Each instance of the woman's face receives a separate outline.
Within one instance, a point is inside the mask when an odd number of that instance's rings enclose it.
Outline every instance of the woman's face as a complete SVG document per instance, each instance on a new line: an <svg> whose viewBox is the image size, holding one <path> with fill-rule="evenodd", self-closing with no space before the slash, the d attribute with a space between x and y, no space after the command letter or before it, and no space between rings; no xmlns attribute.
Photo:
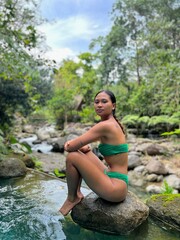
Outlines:
<svg viewBox="0 0 180 240"><path fill-rule="evenodd" d="M104 92L99 93L95 98L94 101L94 107L97 114L98 115L101 117L105 117L106 115L106 117L110 115L112 115L113 108L114 110L115 108L115 103L112 103L110 96L106 93Z"/></svg>

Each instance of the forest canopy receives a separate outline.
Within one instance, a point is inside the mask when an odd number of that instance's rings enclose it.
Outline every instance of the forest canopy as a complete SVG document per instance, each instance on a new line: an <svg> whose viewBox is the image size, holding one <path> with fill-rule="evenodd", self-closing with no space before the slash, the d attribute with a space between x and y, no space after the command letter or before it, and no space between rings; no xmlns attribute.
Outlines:
<svg viewBox="0 0 180 240"><path fill-rule="evenodd" d="M59 127L68 121L92 122L97 121L93 111L93 96L101 89L109 89L115 93L117 100L117 115L128 127L145 128L160 127L160 131L164 131L179 128L180 118L180 98L179 94L180 76L179 58L180 40L180 3L176 0L161 0L157 1L139 0L116 0L111 11L112 26L108 34L91 40L89 51L78 55L79 63L66 58L54 72L53 66L43 59L40 54L36 56L32 54L32 49L37 49L41 52L40 46L45 46L43 37L38 33L36 26L42 22L37 12L38 6L36 2L32 0L15 1L10 0L0 1L1 6L0 23L1 47L0 60L0 92L1 96L0 105L0 125L9 122L13 115L17 111L26 116L44 108ZM77 99L81 99L80 104L75 103ZM94 49L98 49L95 54Z"/></svg>

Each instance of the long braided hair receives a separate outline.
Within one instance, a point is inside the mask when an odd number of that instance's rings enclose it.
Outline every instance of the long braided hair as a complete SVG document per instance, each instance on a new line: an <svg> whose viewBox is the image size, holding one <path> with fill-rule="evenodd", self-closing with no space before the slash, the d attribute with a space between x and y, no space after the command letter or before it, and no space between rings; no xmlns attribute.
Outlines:
<svg viewBox="0 0 180 240"><path fill-rule="evenodd" d="M101 90L95 95L94 100L98 94L104 92L108 95L109 95L110 98L113 104L116 103L116 98L114 94L114 93L109 90ZM116 116L115 112L115 108L112 110L113 116L121 128L124 134L126 135L126 132L123 125L122 125Z"/></svg>

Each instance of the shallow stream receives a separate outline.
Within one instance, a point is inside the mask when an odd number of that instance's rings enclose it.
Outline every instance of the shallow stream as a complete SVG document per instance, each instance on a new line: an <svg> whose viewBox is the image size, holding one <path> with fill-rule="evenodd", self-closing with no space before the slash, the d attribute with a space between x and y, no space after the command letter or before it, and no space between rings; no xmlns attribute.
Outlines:
<svg viewBox="0 0 180 240"><path fill-rule="evenodd" d="M84 229L73 222L70 215L64 217L57 211L64 201L67 195L66 183L56 178L43 174L31 171L25 177L0 180L0 240L65 240L63 239L71 240L136 240L176 240L180 239L180 233L161 225L150 218L128 236L116 236L104 234ZM89 192L89 189L83 188L83 192L86 196Z"/></svg>

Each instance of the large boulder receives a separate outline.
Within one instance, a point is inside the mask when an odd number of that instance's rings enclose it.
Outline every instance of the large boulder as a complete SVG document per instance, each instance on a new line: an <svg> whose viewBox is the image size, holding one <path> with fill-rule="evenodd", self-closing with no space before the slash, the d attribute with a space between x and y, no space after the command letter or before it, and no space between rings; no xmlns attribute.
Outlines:
<svg viewBox="0 0 180 240"><path fill-rule="evenodd" d="M165 178L166 182L167 180L167 184L175 189L178 189L176 190L180 191L180 177L177 176L173 174L171 175L170 175L166 177Z"/></svg>
<svg viewBox="0 0 180 240"><path fill-rule="evenodd" d="M163 162L160 161L155 159L151 159L146 166L147 171L150 173L154 173L160 175L166 175L168 172Z"/></svg>
<svg viewBox="0 0 180 240"><path fill-rule="evenodd" d="M27 169L24 163L24 162L19 159L15 158L9 158L7 159L0 160L0 178L1 178L18 177L26 175Z"/></svg>
<svg viewBox="0 0 180 240"><path fill-rule="evenodd" d="M26 167L31 168L35 168L35 163L33 159L33 156L32 156L25 154L24 155L21 159L24 163L26 166Z"/></svg>
<svg viewBox="0 0 180 240"><path fill-rule="evenodd" d="M129 191L128 192L127 197L123 202L119 203L112 203L104 200L98 197L95 193L91 193L84 198L81 202L74 207L71 213L72 219L77 223L83 227L89 229L97 231L104 233L125 235L131 232L146 220L149 214L149 208L141 201L140 201L136 195Z"/></svg>
<svg viewBox="0 0 180 240"><path fill-rule="evenodd" d="M152 195L150 199L148 199L146 203L149 206L150 214L159 220L160 220L168 224L176 229L180 231L180 194L158 194L156 195Z"/></svg>
<svg viewBox="0 0 180 240"><path fill-rule="evenodd" d="M61 137L52 143L52 147L51 152L57 152L64 153L64 145L67 140L67 137Z"/></svg>
<svg viewBox="0 0 180 240"><path fill-rule="evenodd" d="M143 149L144 154L148 154L150 156L162 155L166 155L168 153L168 149L165 147L158 144L152 144Z"/></svg>
<svg viewBox="0 0 180 240"><path fill-rule="evenodd" d="M32 125L26 124L22 126L22 132L31 133L32 135L35 131L35 127Z"/></svg>
<svg viewBox="0 0 180 240"><path fill-rule="evenodd" d="M141 165L141 160L139 154L136 152L129 152L128 159L128 169L133 169L138 166Z"/></svg>

